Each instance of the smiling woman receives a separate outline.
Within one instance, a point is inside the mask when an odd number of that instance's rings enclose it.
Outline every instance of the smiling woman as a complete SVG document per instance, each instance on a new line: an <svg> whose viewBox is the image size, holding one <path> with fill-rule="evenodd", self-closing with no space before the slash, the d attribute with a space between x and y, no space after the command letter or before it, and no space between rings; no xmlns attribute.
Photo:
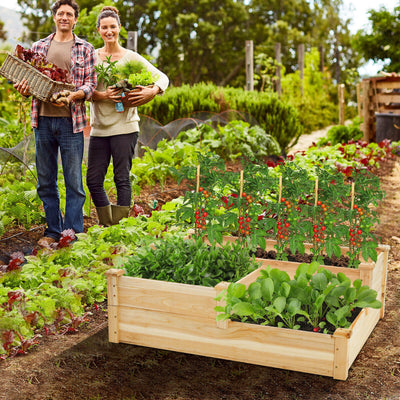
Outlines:
<svg viewBox="0 0 400 400"><path fill-rule="evenodd" d="M169 81L167 76L156 68L148 61L137 53L122 47L119 43L119 35L121 28L121 24L118 11L115 7L107 6L101 10L97 20L97 29L105 45L96 50L96 69L99 79L98 85L92 97L91 118L92 127L89 148L87 178L87 184L97 211L100 224L106 226L116 224L123 218L128 217L131 204L131 193L130 170L139 131L139 117L137 111L138 106L148 103L158 94L162 94L168 86ZM154 84L138 86L133 90L124 92L120 87L110 86L114 82L104 79L104 72L112 69L116 70L132 62L140 62L153 78ZM114 179L117 190L117 205L111 205L104 188L104 180L112 156L114 171ZM116 109L116 103L124 106Z"/></svg>

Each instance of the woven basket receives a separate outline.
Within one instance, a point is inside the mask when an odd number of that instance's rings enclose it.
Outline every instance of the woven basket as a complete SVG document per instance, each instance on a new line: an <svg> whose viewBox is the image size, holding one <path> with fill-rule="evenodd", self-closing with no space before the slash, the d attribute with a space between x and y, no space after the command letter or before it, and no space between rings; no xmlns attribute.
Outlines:
<svg viewBox="0 0 400 400"><path fill-rule="evenodd" d="M42 101L48 102L52 94L64 90L68 90L73 91L76 87L72 84L64 83L55 81L43 74L32 66L28 64L14 55L8 54L3 64L0 69L0 74L14 83L20 82L23 78L27 80L29 87L29 92L35 97Z"/></svg>

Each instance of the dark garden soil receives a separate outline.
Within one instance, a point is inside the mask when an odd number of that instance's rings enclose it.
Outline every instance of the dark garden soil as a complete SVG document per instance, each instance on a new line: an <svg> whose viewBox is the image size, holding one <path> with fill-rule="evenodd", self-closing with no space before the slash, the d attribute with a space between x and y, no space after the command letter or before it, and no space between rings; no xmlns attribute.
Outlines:
<svg viewBox="0 0 400 400"><path fill-rule="evenodd" d="M107 312L105 304L97 310L93 309L91 319L77 334L41 337L39 345L30 350L28 354L0 362L0 400L122 400L161 399L191 400L310 399L351 399L400 400L400 175L400 162L389 162L378 171L386 196L380 207L381 223L375 230L382 243L390 245L386 308L385 316L378 324L352 366L347 381L338 381L326 377L204 357L131 345L109 343L107 331ZM34 231L27 233L17 229L0 239L0 256L5 257L13 251L21 250L29 252L43 232L43 227L39 227ZM184 189L168 182L163 191L159 187L142 194L135 202L146 208L155 198L161 203L177 197ZM95 223L94 215L85 221L87 227ZM1 240L13 235L11 239Z"/></svg>
<svg viewBox="0 0 400 400"><path fill-rule="evenodd" d="M333 255L332 257L322 256L323 264L328 265L340 267L348 267L349 261L349 257L343 255L339 257ZM300 263L311 263L313 259L313 254L301 254L297 252L293 254L290 250L287 250L286 255L288 261ZM277 252L273 250L268 251L260 248L254 252L250 252L257 258L274 260L277 256Z"/></svg>

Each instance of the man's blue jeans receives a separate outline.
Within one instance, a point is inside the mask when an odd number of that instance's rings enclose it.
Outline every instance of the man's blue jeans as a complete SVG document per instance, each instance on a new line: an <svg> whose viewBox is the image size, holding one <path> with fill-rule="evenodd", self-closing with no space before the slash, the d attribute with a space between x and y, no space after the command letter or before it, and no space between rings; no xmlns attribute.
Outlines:
<svg viewBox="0 0 400 400"><path fill-rule="evenodd" d="M36 165L38 180L37 191L44 207L47 225L44 235L58 240L62 231L66 229L73 229L76 233L83 232L83 207L85 200L85 194L82 181L82 164L84 145L83 132L73 133L72 119L64 117L44 117L39 117L38 128L35 128ZM57 182L58 170L58 149L60 151L66 191L66 203L64 221L60 209L60 200Z"/></svg>

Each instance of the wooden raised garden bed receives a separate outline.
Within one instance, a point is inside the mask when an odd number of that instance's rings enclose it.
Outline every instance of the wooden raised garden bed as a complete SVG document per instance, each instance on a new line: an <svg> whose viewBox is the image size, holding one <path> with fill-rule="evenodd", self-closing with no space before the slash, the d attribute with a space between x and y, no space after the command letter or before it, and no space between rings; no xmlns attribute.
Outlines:
<svg viewBox="0 0 400 400"><path fill-rule="evenodd" d="M338 329L332 334L317 333L229 321L216 322L215 297L229 285L224 281L213 288L137 278L125 276L123 270L112 269L107 271L108 289L109 341L116 343L125 343L176 351L267 366L327 376L343 380L347 378L349 369L377 323L384 313L384 297L389 246L380 246L377 264L369 263L357 269L351 269L336 267L325 267L337 273L341 271L346 273L351 280L361 278L365 284L376 290L383 304L382 309L363 309L348 329ZM286 271L292 276L299 263L267 260L266 264ZM256 280L258 276L258 269L239 281L247 285Z"/></svg>

